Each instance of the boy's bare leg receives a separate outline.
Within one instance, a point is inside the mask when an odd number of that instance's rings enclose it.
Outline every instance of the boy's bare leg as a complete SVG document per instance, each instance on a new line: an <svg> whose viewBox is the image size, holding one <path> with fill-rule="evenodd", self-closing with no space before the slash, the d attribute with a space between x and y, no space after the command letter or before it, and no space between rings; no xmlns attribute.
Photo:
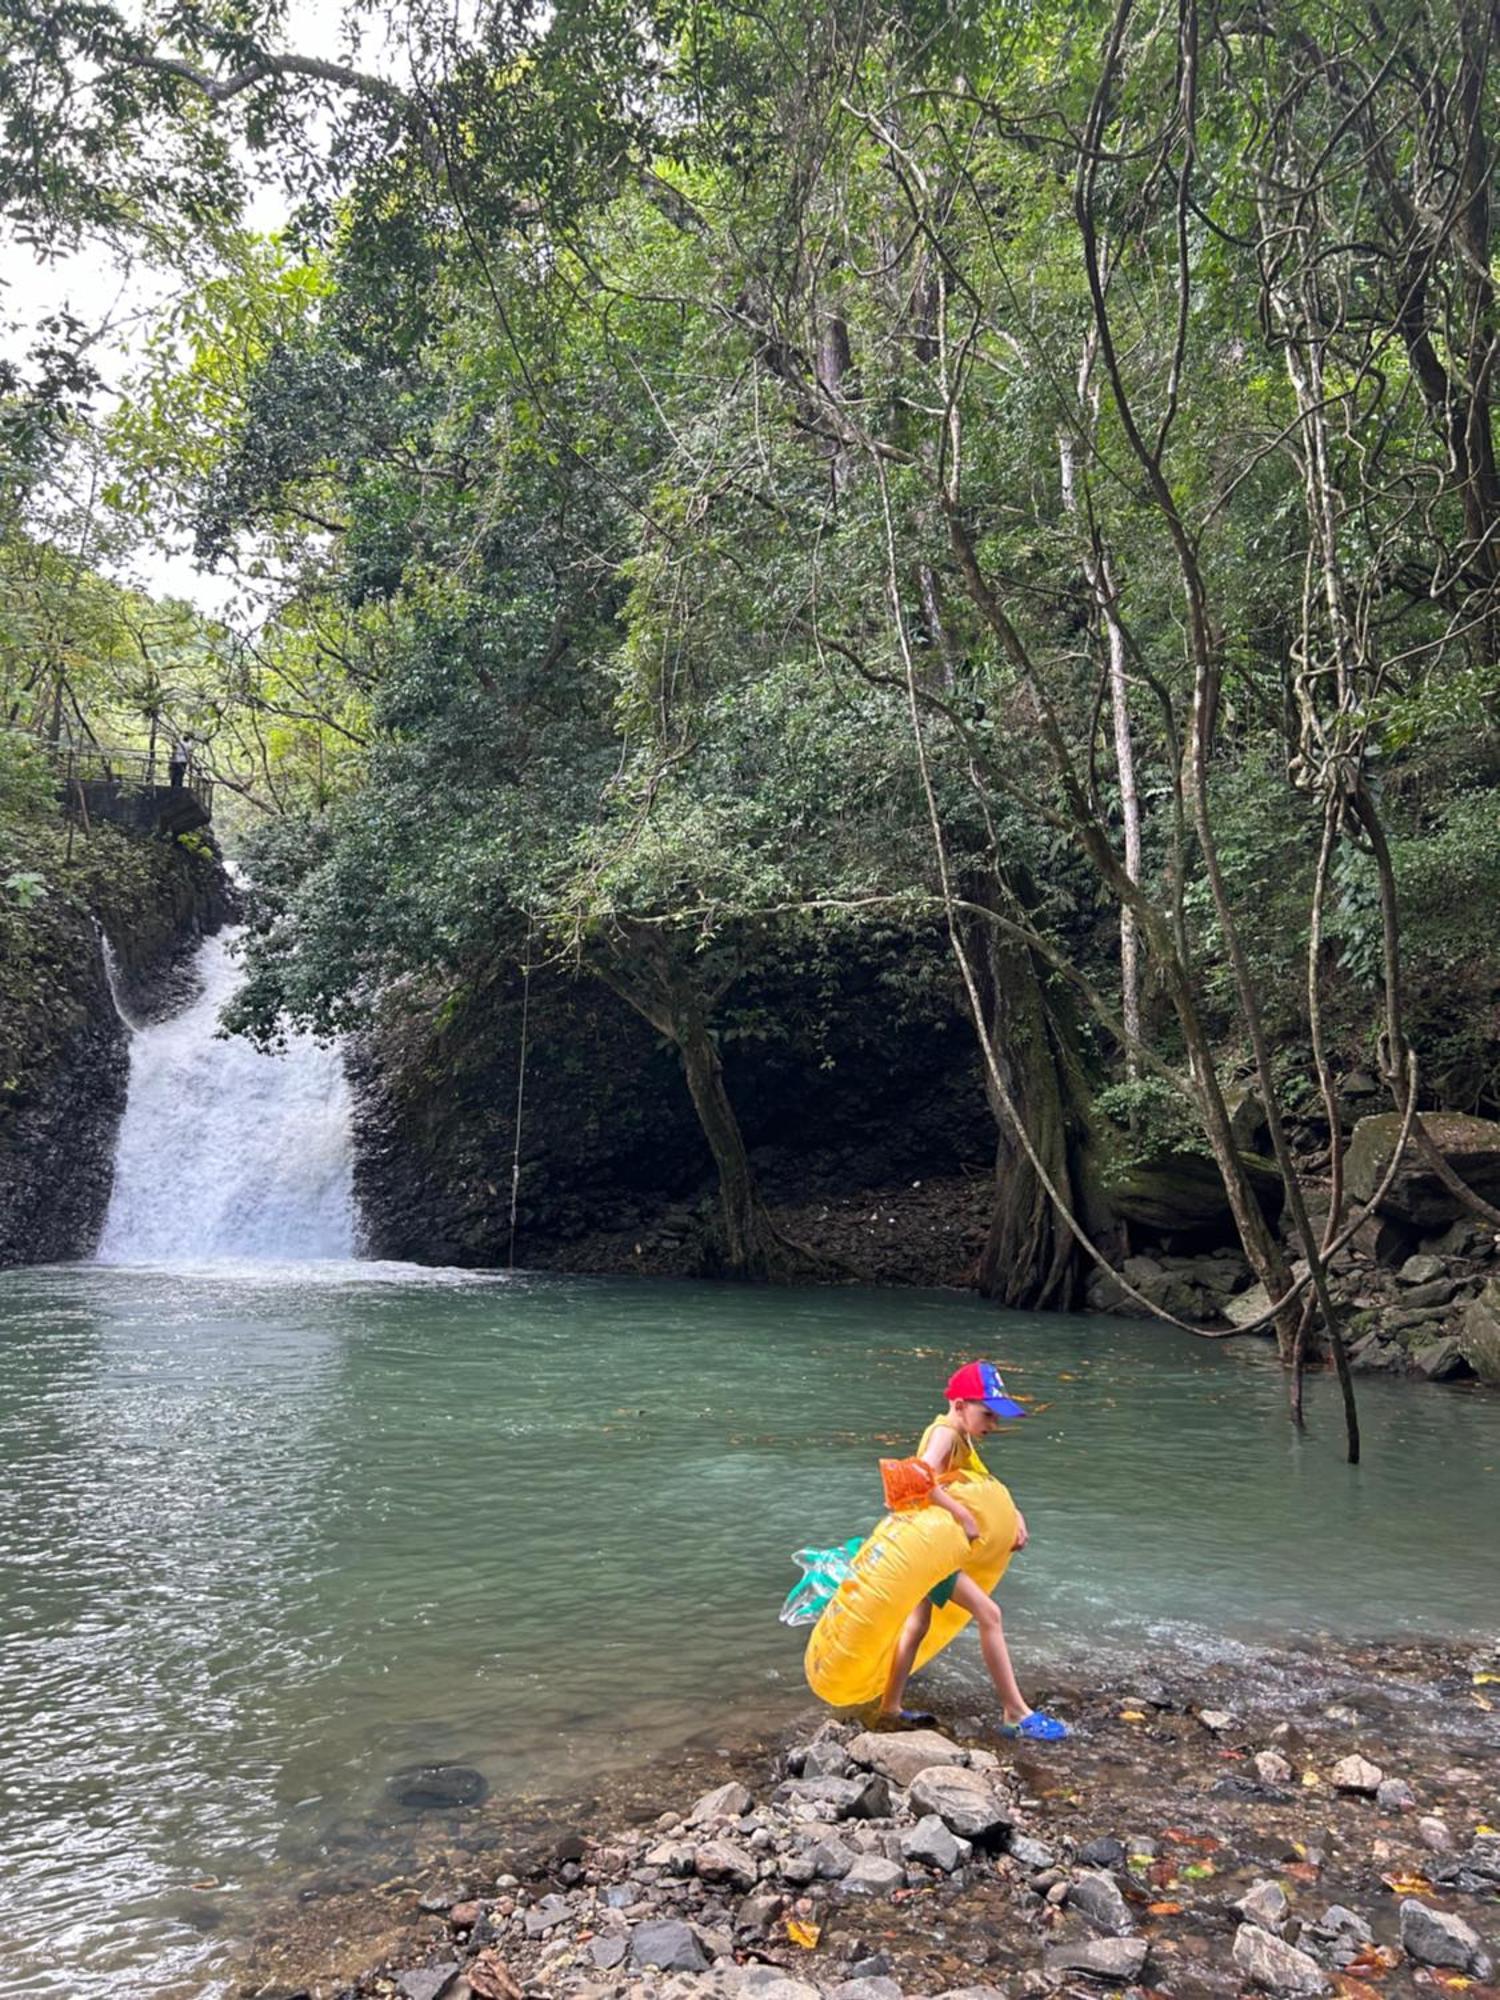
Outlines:
<svg viewBox="0 0 1500 2000"><path fill-rule="evenodd" d="M961 1574L953 1591L952 1601L971 1613L976 1625L986 1666L1001 1702L1005 1722L1018 1722L1032 1712L1016 1681L1005 1638L1000 1607L970 1578Z"/></svg>
<svg viewBox="0 0 1500 2000"><path fill-rule="evenodd" d="M930 1625L932 1606L925 1596L907 1619L898 1640L881 1705L881 1714L894 1715L900 1712L907 1682L911 1674L917 1653Z"/></svg>

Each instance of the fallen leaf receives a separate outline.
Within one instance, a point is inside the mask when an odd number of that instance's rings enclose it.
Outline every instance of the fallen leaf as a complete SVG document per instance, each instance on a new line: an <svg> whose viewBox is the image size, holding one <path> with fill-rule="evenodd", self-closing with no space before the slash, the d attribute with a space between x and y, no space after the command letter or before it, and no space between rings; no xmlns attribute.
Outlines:
<svg viewBox="0 0 1500 2000"><path fill-rule="evenodd" d="M1398 1961L1398 1954L1389 1948L1373 1944L1363 1948L1344 1969L1358 1977L1379 1977L1394 1969Z"/></svg>
<svg viewBox="0 0 1500 2000"><path fill-rule="evenodd" d="M1448 1989L1463 1991L1470 1989L1475 1983L1471 1977L1457 1973L1440 1973L1435 1974L1438 1983Z"/></svg>
<svg viewBox="0 0 1500 2000"><path fill-rule="evenodd" d="M789 1917L786 1921L786 1933L790 1941L801 1948L811 1950L818 1945L821 1934L821 1927L816 1923Z"/></svg>
<svg viewBox="0 0 1500 2000"><path fill-rule="evenodd" d="M1500 1684L1500 1674L1487 1671L1483 1671L1473 1676L1474 1685Z"/></svg>
<svg viewBox="0 0 1500 2000"><path fill-rule="evenodd" d="M1493 1701L1481 1694L1471 1692L1470 1697L1471 1702L1486 1712L1493 1712L1494 1705Z"/></svg>
<svg viewBox="0 0 1500 2000"><path fill-rule="evenodd" d="M1162 1889L1174 1887L1178 1880L1173 1863L1169 1861L1160 1861L1152 1865L1147 1871L1147 1880L1153 1888Z"/></svg>
<svg viewBox="0 0 1500 2000"><path fill-rule="evenodd" d="M1304 1788L1318 1788L1322 1783L1321 1776L1314 1770L1310 1768L1302 1772L1301 1783Z"/></svg>
<svg viewBox="0 0 1500 2000"><path fill-rule="evenodd" d="M1284 1864L1281 1872L1300 1883L1309 1884L1317 1882L1319 1874L1317 1866L1305 1861Z"/></svg>
<svg viewBox="0 0 1500 2000"><path fill-rule="evenodd" d="M1475 1828L1475 1836L1495 1836L1497 1829L1485 1823L1480 1823Z"/></svg>
<svg viewBox="0 0 1500 2000"><path fill-rule="evenodd" d="M465 1973L471 1992L481 2000L523 2000L522 1989L495 1948L486 1948L467 1964Z"/></svg>
<svg viewBox="0 0 1500 2000"><path fill-rule="evenodd" d="M1214 1864L1208 1861L1190 1863L1181 1871L1184 1879L1194 1881L1212 1878L1217 1872Z"/></svg>
<svg viewBox="0 0 1500 2000"><path fill-rule="evenodd" d="M1142 1723L1147 1719L1143 1711L1132 1709L1122 1709L1119 1713L1119 1719L1132 1723Z"/></svg>
<svg viewBox="0 0 1500 2000"><path fill-rule="evenodd" d="M1342 2000L1378 2000L1377 1989L1346 1972L1337 1972L1332 1975L1335 1990Z"/></svg>
<svg viewBox="0 0 1500 2000"><path fill-rule="evenodd" d="M1147 1914L1155 1916L1174 1916L1182 1913L1184 1905L1171 1901L1160 1901L1148 1905Z"/></svg>
<svg viewBox="0 0 1500 2000"><path fill-rule="evenodd" d="M1397 1875L1381 1877L1385 1886L1394 1893L1404 1896L1417 1896L1433 1893L1433 1886L1428 1879L1419 1875Z"/></svg>

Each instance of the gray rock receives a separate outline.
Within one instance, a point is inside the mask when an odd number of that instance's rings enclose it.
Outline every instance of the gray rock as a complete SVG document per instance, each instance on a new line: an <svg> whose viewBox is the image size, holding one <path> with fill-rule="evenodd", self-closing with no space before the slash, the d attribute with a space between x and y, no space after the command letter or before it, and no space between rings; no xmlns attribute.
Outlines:
<svg viewBox="0 0 1500 2000"><path fill-rule="evenodd" d="M888 1976L875 1975L862 1977L854 1977L835 1984L826 1989L827 2000L903 2000L902 1989L896 1980Z"/></svg>
<svg viewBox="0 0 1500 2000"><path fill-rule="evenodd" d="M1265 1879L1258 1882L1231 1906L1246 1922L1256 1924L1262 1928L1279 1933L1289 1913L1290 1906L1286 1895L1280 1884L1273 1880Z"/></svg>
<svg viewBox="0 0 1500 2000"><path fill-rule="evenodd" d="M1469 1872L1500 1886L1500 1834L1476 1835L1470 1848L1461 1858L1461 1865Z"/></svg>
<svg viewBox="0 0 1500 2000"><path fill-rule="evenodd" d="M1044 1971L1050 1975L1080 1973L1122 1984L1132 1983L1140 1977L1149 1953L1148 1941L1136 1935L1055 1946L1045 1951L1043 1963Z"/></svg>
<svg viewBox="0 0 1500 2000"><path fill-rule="evenodd" d="M906 1872L900 1864L881 1855L867 1854L857 1858L838 1886L844 1895L883 1896L906 1885Z"/></svg>
<svg viewBox="0 0 1500 2000"><path fill-rule="evenodd" d="M740 1891L748 1891L755 1886L759 1876L758 1865L754 1855L726 1840L718 1840L701 1845L694 1854L694 1869L699 1878L709 1883L724 1883Z"/></svg>
<svg viewBox="0 0 1500 2000"><path fill-rule="evenodd" d="M1425 1847L1435 1853L1447 1853L1453 1851L1455 1844L1451 1830L1441 1817L1427 1814L1416 1821L1418 1835Z"/></svg>
<svg viewBox="0 0 1500 2000"><path fill-rule="evenodd" d="M440 2000L458 1974L459 1967L456 1961L449 1961L432 1967L411 1969L396 1975L396 1988L402 2000Z"/></svg>
<svg viewBox="0 0 1500 2000"><path fill-rule="evenodd" d="M950 1873L969 1857L973 1849L968 1841L959 1839L936 1813L921 1818L913 1827L903 1830L899 1837L901 1857L904 1861L920 1863Z"/></svg>
<svg viewBox="0 0 1500 2000"><path fill-rule="evenodd" d="M855 1763L874 1770L899 1787L907 1788L922 1770L946 1765L960 1766L968 1762L965 1751L935 1730L920 1729L898 1733L867 1733L856 1737L848 1747L848 1753Z"/></svg>
<svg viewBox="0 0 1500 2000"><path fill-rule="evenodd" d="M1449 1335L1412 1349L1411 1361L1414 1371L1431 1381L1446 1381L1467 1373L1469 1366L1458 1337Z"/></svg>
<svg viewBox="0 0 1500 2000"><path fill-rule="evenodd" d="M1383 1782L1384 1774L1378 1766L1358 1754L1353 1754L1340 1759L1334 1764L1330 1773L1331 1781L1337 1790L1362 1795L1374 1796Z"/></svg>
<svg viewBox="0 0 1500 2000"><path fill-rule="evenodd" d="M1463 1315L1458 1336L1464 1357L1480 1380L1492 1385L1500 1385L1500 1278L1491 1278L1477 1297L1470 1302Z"/></svg>
<svg viewBox="0 0 1500 2000"><path fill-rule="evenodd" d="M1233 1964L1252 1983L1270 1992L1297 1995L1323 1993L1330 1984L1326 1974L1313 1958L1253 1923L1244 1923L1236 1931L1232 1951Z"/></svg>
<svg viewBox="0 0 1500 2000"><path fill-rule="evenodd" d="M889 1786L877 1773L861 1777L788 1780L778 1788L773 1800L778 1804L816 1808L819 1816L837 1820L856 1818L872 1819L889 1817L891 1806Z"/></svg>
<svg viewBox="0 0 1500 2000"><path fill-rule="evenodd" d="M1116 1869L1124 1866L1127 1856L1125 1844L1111 1836L1091 1838L1078 1848L1077 1859L1080 1866L1096 1869Z"/></svg>
<svg viewBox="0 0 1500 2000"><path fill-rule="evenodd" d="M1255 1754L1252 1763L1258 1782L1264 1786L1274 1788L1289 1784L1293 1776L1290 1763L1280 1752L1273 1750L1264 1750Z"/></svg>
<svg viewBox="0 0 1500 2000"><path fill-rule="evenodd" d="M682 1841L661 1842L648 1850L645 1856L645 1862L647 1866L661 1869L669 1875L680 1877L690 1876L694 1871L696 1859L696 1850L692 1842Z"/></svg>
<svg viewBox="0 0 1500 2000"><path fill-rule="evenodd" d="M1223 1318L1235 1326L1247 1326L1253 1321L1260 1319L1269 1311L1271 1301L1263 1283L1257 1281L1244 1291L1223 1303L1220 1309Z"/></svg>
<svg viewBox="0 0 1500 2000"><path fill-rule="evenodd" d="M540 1937L566 1920L569 1914L568 1905L563 1897L549 1893L524 1912L524 1929L528 1937Z"/></svg>
<svg viewBox="0 0 1500 2000"><path fill-rule="evenodd" d="M1413 1308L1430 1308L1445 1306L1462 1287L1462 1280L1442 1276L1424 1283L1411 1286L1404 1295L1403 1304Z"/></svg>
<svg viewBox="0 0 1500 2000"><path fill-rule="evenodd" d="M850 1755L842 1743L832 1740L809 1745L794 1753L789 1760L789 1766L798 1776L809 1778L847 1776L851 1769Z"/></svg>
<svg viewBox="0 0 1500 2000"><path fill-rule="evenodd" d="M1029 1836L1012 1832L1007 1843L1007 1851L1025 1867L1036 1870L1055 1867L1057 1857L1054 1851L1044 1843Z"/></svg>
<svg viewBox="0 0 1500 2000"><path fill-rule="evenodd" d="M716 1818L739 1818L751 1810L753 1799L746 1787L735 1781L729 1781L699 1798L688 1817L687 1824L697 1825Z"/></svg>
<svg viewBox="0 0 1500 2000"><path fill-rule="evenodd" d="M1400 1905L1400 1942L1409 1957L1422 1964L1467 1971L1483 1954L1482 1942L1472 1928L1459 1917L1433 1909L1414 1898L1406 1898Z"/></svg>
<svg viewBox="0 0 1500 2000"><path fill-rule="evenodd" d="M1480 1194L1493 1201L1500 1192L1500 1125L1460 1112L1425 1112L1423 1123L1450 1165ZM1416 1148L1408 1145L1392 1182L1382 1198L1380 1215L1426 1234L1464 1217L1464 1206L1432 1172ZM1346 1184L1355 1201L1368 1201L1380 1184L1399 1138L1402 1121L1400 1113L1388 1112L1361 1119L1355 1127L1346 1156Z"/></svg>
<svg viewBox="0 0 1500 2000"><path fill-rule="evenodd" d="M1096 1930L1114 1936L1124 1936L1132 1929L1132 1919L1119 1886L1111 1875L1101 1871L1083 1873L1069 1885L1067 1899L1069 1906L1078 1909Z"/></svg>
<svg viewBox="0 0 1500 2000"><path fill-rule="evenodd" d="M672 1918L641 1923L631 1935L628 1959L632 1967L639 1969L652 1968L664 1971L702 1972L708 1968L709 1960L699 1939L686 1923Z"/></svg>
<svg viewBox="0 0 1500 2000"><path fill-rule="evenodd" d="M948 1990L937 1997L937 2000L1009 2000L1005 1989L987 1985L973 1985Z"/></svg>
<svg viewBox="0 0 1500 2000"><path fill-rule="evenodd" d="M1381 1810L1392 1812L1406 1811L1414 1808L1417 1802L1415 1793L1406 1781L1398 1777L1388 1777L1381 1782L1376 1791L1376 1802Z"/></svg>
<svg viewBox="0 0 1500 2000"><path fill-rule="evenodd" d="M934 1767L919 1773L908 1788L912 1808L920 1816L936 1814L953 1832L976 1843L993 1840L1010 1827L1014 1811L987 1774L961 1767Z"/></svg>
<svg viewBox="0 0 1500 2000"><path fill-rule="evenodd" d="M1347 1938L1361 1944L1373 1942L1373 1933L1369 1924L1355 1912L1344 1906L1335 1904L1329 1906L1311 1927L1314 1934L1324 1938Z"/></svg>
<svg viewBox="0 0 1500 2000"><path fill-rule="evenodd" d="M1424 1286L1447 1276L1445 1264L1441 1258L1431 1254L1419 1253L1408 1258L1401 1267L1398 1273L1399 1282L1408 1287ZM1435 1300L1430 1303L1440 1303L1443 1301Z"/></svg>
<svg viewBox="0 0 1500 2000"><path fill-rule="evenodd" d="M629 1949L629 1938L623 1935L598 1936L590 1940L589 1951L594 1966L601 1971L612 1971L623 1964Z"/></svg>
<svg viewBox="0 0 1500 2000"><path fill-rule="evenodd" d="M1199 1711L1199 1719L1205 1728L1216 1734L1225 1732L1233 1726L1233 1715L1227 1711L1210 1709Z"/></svg>
<svg viewBox="0 0 1500 2000"><path fill-rule="evenodd" d="M811 1983L790 1978L776 1972L773 1967L750 1968L740 1984L739 1991L749 2000L753 1994L753 2000L820 2000L819 1989ZM767 1977L754 1977L758 1973L771 1975Z"/></svg>
<svg viewBox="0 0 1500 2000"><path fill-rule="evenodd" d="M745 1897L739 1906L735 1918L737 1930L752 1936L764 1936L786 1908L786 1899L781 1895L767 1890Z"/></svg>
<svg viewBox="0 0 1500 2000"><path fill-rule="evenodd" d="M803 1858L812 1865L812 1880L836 1881L843 1879L850 1871L858 1857L853 1849L840 1840L831 1836L817 1842L806 1850Z"/></svg>

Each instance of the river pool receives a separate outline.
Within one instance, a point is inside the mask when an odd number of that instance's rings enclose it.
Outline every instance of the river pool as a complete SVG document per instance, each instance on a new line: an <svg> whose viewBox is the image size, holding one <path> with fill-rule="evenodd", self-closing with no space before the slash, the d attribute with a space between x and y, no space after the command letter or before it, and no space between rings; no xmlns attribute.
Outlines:
<svg viewBox="0 0 1500 2000"><path fill-rule="evenodd" d="M320 1861L331 1829L378 1821L391 1773L428 1762L474 1766L499 1796L564 1789L587 1772L669 1750L731 1706L774 1712L803 1704L799 1635L775 1621L797 1544L844 1539L878 1513L877 1455L911 1446L956 1361L989 1352L1035 1413L985 1448L1024 1506L1033 1538L1001 1592L1024 1686L1060 1663L1314 1635L1492 1632L1499 1600L1500 1398L1481 1391L1362 1382L1366 1463L1345 1466L1332 1385L1310 1383L1308 1436L1287 1426L1280 1373L1259 1343L1211 1343L1120 1320L1004 1315L950 1294L764 1290L439 1272L384 1265L216 1266L189 1269L68 1266L0 1274L0 1994L214 1992L242 1906ZM925 1684L943 1701L982 1696L977 1650L962 1641Z"/></svg>

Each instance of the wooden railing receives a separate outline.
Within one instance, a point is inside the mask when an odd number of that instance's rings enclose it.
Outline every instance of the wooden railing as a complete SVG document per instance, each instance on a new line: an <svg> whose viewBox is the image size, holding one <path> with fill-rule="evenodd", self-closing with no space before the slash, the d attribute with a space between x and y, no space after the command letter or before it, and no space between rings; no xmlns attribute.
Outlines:
<svg viewBox="0 0 1500 2000"><path fill-rule="evenodd" d="M189 759L185 766L177 763L159 747L155 752L70 741L51 743L28 733L27 740L54 770L64 808L87 816L112 816L105 809L109 801L117 799L123 806L166 807L172 802L160 795L180 792L197 805L199 823L213 818L214 781Z"/></svg>

